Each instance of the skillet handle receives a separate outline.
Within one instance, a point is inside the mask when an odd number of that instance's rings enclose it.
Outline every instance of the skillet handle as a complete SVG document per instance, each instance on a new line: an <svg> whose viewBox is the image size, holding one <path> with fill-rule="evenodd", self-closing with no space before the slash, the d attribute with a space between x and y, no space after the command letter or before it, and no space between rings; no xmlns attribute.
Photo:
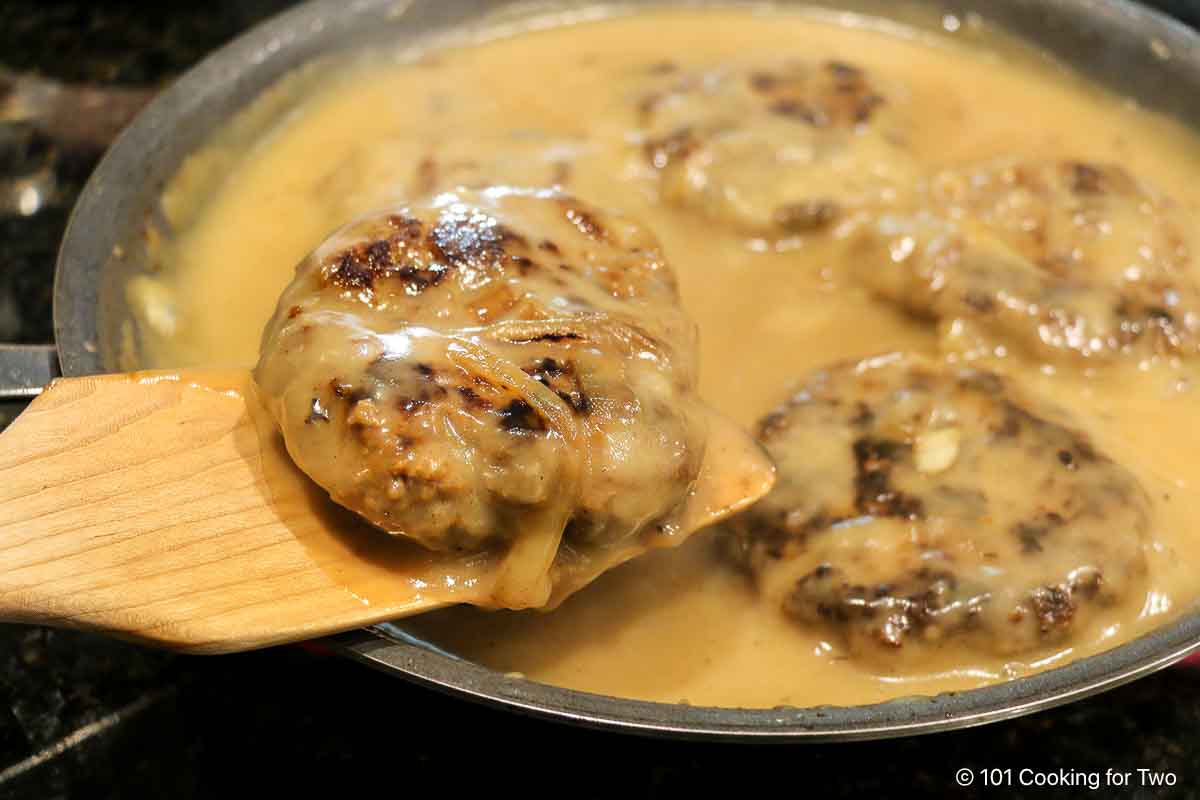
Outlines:
<svg viewBox="0 0 1200 800"><path fill-rule="evenodd" d="M14 400L29 399L37 396L50 381L61 374L57 351L55 345L0 345L0 400Z"/></svg>
<svg viewBox="0 0 1200 800"><path fill-rule="evenodd" d="M31 73L19 73L0 66L0 160L15 162L1 170L0 178L30 179L37 175L43 205L61 203L70 198L57 181L58 165L65 158L86 162L99 156L120 131L153 96L155 90L111 88L62 83ZM0 409L0 430L5 426L8 407L37 396L52 379L60 376L60 365L54 345L0 345L0 401L6 408ZM0 196L0 212L14 209L20 202L7 188ZM30 145L35 134L49 140L54 146L39 158L29 154L43 151Z"/></svg>

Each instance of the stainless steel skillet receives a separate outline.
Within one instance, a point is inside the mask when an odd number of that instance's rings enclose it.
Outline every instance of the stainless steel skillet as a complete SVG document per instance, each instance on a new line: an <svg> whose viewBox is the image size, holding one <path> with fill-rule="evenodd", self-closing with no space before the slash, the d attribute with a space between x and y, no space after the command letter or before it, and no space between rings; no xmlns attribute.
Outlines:
<svg viewBox="0 0 1200 800"><path fill-rule="evenodd" d="M589 7L575 2L520 3L503 0L313 0L255 29L206 59L147 107L116 143L97 169L75 208L60 254L55 290L57 353L64 375L115 371L127 315L122 287L131 276L153 267L143 237L147 226L162 225L157 205L163 186L185 157L250 100L290 70L321 55L353 47L385 43L395 46L491 24L498 12L508 21ZM520 711L581 724L650 734L700 738L779 739L866 739L963 727L1019 715L1095 693L1169 665L1200 646L1200 612L1193 612L1147 636L1105 653L1039 675L973 691L848 708L738 710L637 702L564 690L502 675L417 641L399 625L386 625L329 639L339 651L370 664L442 690ZM959 20L972 12L1026 39L1103 84L1200 129L1200 36L1154 13L1120 0L930 0L912 4ZM9 348L0 352L0 379L25 380L34 392L54 365L36 351ZM830 5L869 12L889 9L868 0L829 1ZM607 6L636 6L636 0L619 0Z"/></svg>

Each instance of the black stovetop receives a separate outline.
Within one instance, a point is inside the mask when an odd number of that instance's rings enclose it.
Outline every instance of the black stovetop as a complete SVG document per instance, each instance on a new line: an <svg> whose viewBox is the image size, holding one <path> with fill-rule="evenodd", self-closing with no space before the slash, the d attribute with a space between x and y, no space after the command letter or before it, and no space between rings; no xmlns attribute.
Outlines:
<svg viewBox="0 0 1200 800"><path fill-rule="evenodd" d="M459 793L479 783L542 793L649 795L766 788L800 797L894 794L907 789L934 795L1061 797L1088 792L1082 786L988 789L977 773L983 767L1010 769L1017 785L1023 768L1044 774L1114 770L1134 773L1128 789L1100 788L1104 795L1200 797L1200 669L1180 666L1095 698L1022 719L971 730L888 742L813 746L719 745L658 741L577 729L525 718L450 698L310 648L288 647L228 657L175 656L82 634L0 625L0 798L179 797L240 796L247 791L348 793L366 783L389 786L396 795L419 790L435 780L441 793ZM282 0L227 0L191 5L0 0L0 182L48 167L52 187L37 204L24 206L0 197L0 340L48 343L53 257L71 204L100 152L99 140L64 145L34 126L4 119L5 79L18 72L66 82L129 89L122 101L130 106L239 31L290 4ZM1175 773L1175 785L1167 790L1140 787L1138 769ZM1200 1L1160 2L1187 22L1200 23ZM977 771L973 786L960 789L954 775L962 767Z"/></svg>

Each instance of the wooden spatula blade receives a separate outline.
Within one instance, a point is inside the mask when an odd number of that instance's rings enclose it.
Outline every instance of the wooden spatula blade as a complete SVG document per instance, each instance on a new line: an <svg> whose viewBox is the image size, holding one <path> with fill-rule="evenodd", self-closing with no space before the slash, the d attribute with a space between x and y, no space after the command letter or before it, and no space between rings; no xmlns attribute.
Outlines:
<svg viewBox="0 0 1200 800"><path fill-rule="evenodd" d="M272 423L260 412L248 371L200 371L88 377L54 382L0 437L0 619L96 630L124 638L195 653L227 652L310 638L461 602L484 602L497 573L495 557L449 558L373 530L334 503L292 464ZM706 484L715 474L707 461L704 487L687 511L688 526L712 521L766 493L770 467L760 453L722 441L723 471L740 462L744 483L722 481L720 492ZM614 556L613 564L638 554L632 551ZM558 594L575 590L565 582Z"/></svg>
<svg viewBox="0 0 1200 800"><path fill-rule="evenodd" d="M605 572L651 550L678 546L696 531L714 524L740 511L767 494L775 482L775 468L759 447L733 422L714 412L710 413L707 446L700 474L676 520L662 532L653 531L604 551L591 553L576 560L561 558L556 566L553 591L547 609L552 609Z"/></svg>

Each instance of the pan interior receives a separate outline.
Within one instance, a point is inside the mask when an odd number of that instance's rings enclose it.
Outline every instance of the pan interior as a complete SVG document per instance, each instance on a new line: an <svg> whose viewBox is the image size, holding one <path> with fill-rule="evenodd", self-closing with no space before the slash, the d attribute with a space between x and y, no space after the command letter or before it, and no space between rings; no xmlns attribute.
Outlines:
<svg viewBox="0 0 1200 800"><path fill-rule="evenodd" d="M132 276L153 275L163 266L157 255L189 211L173 207L157 187L166 177L175 175L184 157L210 138L215 125L284 74L320 53L379 36L381 8L368 5L324 28L314 22L331 19L332 3L304 6L221 52L160 99L121 141L98 172L73 221L60 266L57 310L64 365L68 375L145 364L137 325L131 325L126 288ZM1018 32L1038 31L1039 43L1067 61L1125 91L1131 88L1150 105L1182 115L1192 113L1192 104L1180 102L1195 85L1197 70L1180 66L1186 61L1188 34L1158 19L1119 5L1094 7L1085 15L1081 5L1018 3L1002 10L992 9L992 17ZM950 714L962 724L1063 697L1069 685L1032 679L965 695L985 716L981 717L950 703L951 711L925 700L879 706L874 723L829 711L843 725L856 724L859 735L902 729L904 718L920 726ZM526 683L528 705L549 712L571 715L574 701L595 706L581 717L619 721L635 713L655 725L668 718L675 729L699 731L716 730L742 712L707 712L671 705L645 707L571 693L561 694ZM396 38L452 36L522 20L524 13L545 21L545 8L521 7L499 19L485 15L482 4L464 3L452 10L418 2L385 24ZM1092 664L1087 680L1070 684L1071 691L1126 677L1177 655L1194 637L1170 638L1160 634L1183 632L1183 622L1145 638L1159 648L1139 651L1130 646L1072 666ZM428 679L452 685L469 680L487 688L487 696L511 699L513 690L488 683L490 673L474 671L461 662L443 663L444 656L423 649L413 667ZM837 731L816 718L746 712L729 730L748 725L776 733ZM250 113L224 135L257 139L273 113ZM413 659L411 641L367 648L375 659ZM297 71L284 84L299 88L322 68ZM976 11L969 3L950 8L936 7L933 18ZM222 175L219 163L201 171L200 183ZM1113 43L1101 53L1086 45L1099 35ZM230 87L230 70L249 76ZM1164 93L1165 76L1176 78L1172 92ZM1033 697L1012 688L1037 687ZM1160 58L1163 47L1178 57ZM286 106L286 88L278 95ZM355 652L365 652L359 640Z"/></svg>

